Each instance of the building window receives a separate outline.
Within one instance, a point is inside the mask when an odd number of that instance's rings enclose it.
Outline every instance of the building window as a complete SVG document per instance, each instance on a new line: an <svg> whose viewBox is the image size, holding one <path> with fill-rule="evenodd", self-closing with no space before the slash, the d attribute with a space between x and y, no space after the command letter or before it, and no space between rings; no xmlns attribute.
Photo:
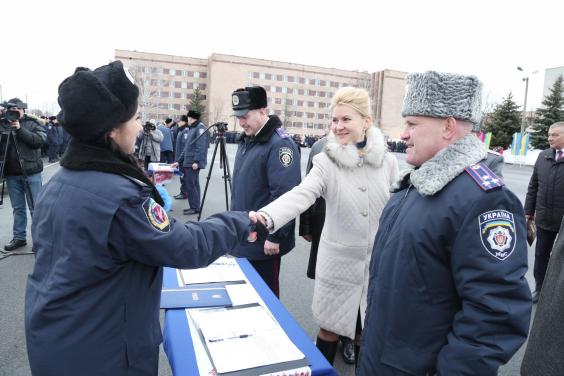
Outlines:
<svg viewBox="0 0 564 376"><path fill-rule="evenodd" d="M205 95L201 95L202 100L206 100L207 98L208 97L204 94Z"/></svg>
<svg viewBox="0 0 564 376"><path fill-rule="evenodd" d="M296 117L301 117L305 114L302 112L301 112L296 111L295 114Z"/></svg>
<svg viewBox="0 0 564 376"><path fill-rule="evenodd" d="M308 102L308 107L314 107L314 105L315 105L313 101L308 101L307 104Z"/></svg>
<svg viewBox="0 0 564 376"><path fill-rule="evenodd" d="M174 110L180 111L181 109L181 105L179 104L174 104Z"/></svg>
<svg viewBox="0 0 564 376"><path fill-rule="evenodd" d="M308 95L313 97L317 96L317 92L314 90L308 90Z"/></svg>
<svg viewBox="0 0 564 376"><path fill-rule="evenodd" d="M200 76L200 72L196 72L198 71L194 72L194 78L199 78Z"/></svg>
<svg viewBox="0 0 564 376"><path fill-rule="evenodd" d="M282 75L277 75L276 79L278 80L276 81L284 81L284 76Z"/></svg>
<svg viewBox="0 0 564 376"><path fill-rule="evenodd" d="M163 85L163 80L157 80L157 86L162 87Z"/></svg>
<svg viewBox="0 0 564 376"><path fill-rule="evenodd" d="M331 87L338 88L339 86L338 82L331 81Z"/></svg>
<svg viewBox="0 0 564 376"><path fill-rule="evenodd" d="M203 78L207 78L207 72L200 72L200 78L205 79Z"/></svg>
<svg viewBox="0 0 564 376"><path fill-rule="evenodd" d="M266 75L265 73L265 78L266 80L270 80L272 79L272 75L267 73Z"/></svg>
<svg viewBox="0 0 564 376"><path fill-rule="evenodd" d="M319 102L318 105L319 108L324 108L326 107L326 103L324 102Z"/></svg>
<svg viewBox="0 0 564 376"><path fill-rule="evenodd" d="M170 82L169 80L168 87L173 88L175 87L175 82L171 80Z"/></svg>
<svg viewBox="0 0 564 376"><path fill-rule="evenodd" d="M165 69L167 68L163 69L163 74L168 75L169 73L169 69Z"/></svg>
<svg viewBox="0 0 564 376"><path fill-rule="evenodd" d="M298 107L302 107L304 102L302 101L304 100L297 100L297 105Z"/></svg>
<svg viewBox="0 0 564 376"><path fill-rule="evenodd" d="M319 97L325 97L325 92L323 91L319 91L317 92Z"/></svg>
<svg viewBox="0 0 564 376"><path fill-rule="evenodd" d="M287 92L287 88L286 87L282 87L282 89L281 87L282 93L286 94Z"/></svg>
<svg viewBox="0 0 564 376"><path fill-rule="evenodd" d="M207 86L208 85L204 83L200 83L200 86L201 90L205 90Z"/></svg>
<svg viewBox="0 0 564 376"><path fill-rule="evenodd" d="M174 97L178 99L181 99L182 97L182 93L180 93L176 92L175 94L174 92Z"/></svg>
<svg viewBox="0 0 564 376"><path fill-rule="evenodd" d="M257 72L253 72L252 74L252 78L254 79L258 79L260 78L260 74Z"/></svg>
<svg viewBox="0 0 564 376"><path fill-rule="evenodd" d="M173 98L174 96L174 92L169 92L169 98Z"/></svg>
<svg viewBox="0 0 564 376"><path fill-rule="evenodd" d="M293 94L294 92L295 91L291 88L287 88L287 93L289 94Z"/></svg>
<svg viewBox="0 0 564 376"><path fill-rule="evenodd" d="M199 83L193 83L193 89L195 89L199 88Z"/></svg>
<svg viewBox="0 0 564 376"><path fill-rule="evenodd" d="M187 89L187 82L183 81L182 83L181 81L181 88L183 89Z"/></svg>
<svg viewBox="0 0 564 376"><path fill-rule="evenodd" d="M314 113L312 113L308 112L307 115L308 118L314 118Z"/></svg>
<svg viewBox="0 0 564 376"><path fill-rule="evenodd" d="M282 104L282 99L280 98L275 98L275 104Z"/></svg>
<svg viewBox="0 0 564 376"><path fill-rule="evenodd" d="M156 74L158 73L158 69L156 67L152 67L151 69L151 73Z"/></svg>
<svg viewBox="0 0 564 376"><path fill-rule="evenodd" d="M295 82L294 76L288 76L287 79L288 82Z"/></svg>
<svg viewBox="0 0 564 376"><path fill-rule="evenodd" d="M157 74L163 74L163 68L157 68Z"/></svg>
<svg viewBox="0 0 564 376"><path fill-rule="evenodd" d="M262 73L261 71L260 75L260 79L263 80L265 79L265 73Z"/></svg>
<svg viewBox="0 0 564 376"><path fill-rule="evenodd" d="M194 72L192 71L187 71L188 78L189 77L193 77L194 76Z"/></svg>
<svg viewBox="0 0 564 376"><path fill-rule="evenodd" d="M278 87L277 85L276 90L276 92L280 93L283 92L283 88L282 87Z"/></svg>
<svg viewBox="0 0 564 376"><path fill-rule="evenodd" d="M324 80L319 80L319 86L326 86L326 81Z"/></svg>
<svg viewBox="0 0 564 376"><path fill-rule="evenodd" d="M176 70L174 69L170 69L169 74L174 76L175 74L176 76Z"/></svg>
<svg viewBox="0 0 564 376"><path fill-rule="evenodd" d="M298 95L304 95L305 92L304 89L298 89Z"/></svg>
<svg viewBox="0 0 564 376"><path fill-rule="evenodd" d="M186 70L182 70L182 75L183 77L187 77L187 71Z"/></svg>
<svg viewBox="0 0 564 376"><path fill-rule="evenodd" d="M168 110L174 110L174 104L170 103L168 105Z"/></svg>
<svg viewBox="0 0 564 376"><path fill-rule="evenodd" d="M317 118L322 120L323 118L324 120L324 114L322 113L318 113L317 116Z"/></svg>
<svg viewBox="0 0 564 376"><path fill-rule="evenodd" d="M271 86L270 88L270 92L275 93L277 88L275 86Z"/></svg>
<svg viewBox="0 0 564 376"><path fill-rule="evenodd" d="M286 104L289 105L293 105L293 100L291 99L286 99Z"/></svg>
<svg viewBox="0 0 564 376"><path fill-rule="evenodd" d="M304 84L306 83L306 79L302 77L299 78L299 82L300 84Z"/></svg>

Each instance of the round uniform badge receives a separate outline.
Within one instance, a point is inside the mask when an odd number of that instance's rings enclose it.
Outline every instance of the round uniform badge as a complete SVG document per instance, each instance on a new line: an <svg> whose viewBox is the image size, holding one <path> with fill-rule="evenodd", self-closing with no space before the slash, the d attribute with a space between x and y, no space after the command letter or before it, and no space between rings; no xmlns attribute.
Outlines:
<svg viewBox="0 0 564 376"><path fill-rule="evenodd" d="M147 198L142 204L143 210L150 225L157 230L164 232L168 232L170 229L170 221L166 212L160 205L151 198Z"/></svg>
<svg viewBox="0 0 564 376"><path fill-rule="evenodd" d="M291 148L285 147L283 147L279 149L279 159L283 167L288 167L292 165L293 159L293 152Z"/></svg>
<svg viewBox="0 0 564 376"><path fill-rule="evenodd" d="M236 95L232 95L232 105L235 106L239 105L239 97Z"/></svg>

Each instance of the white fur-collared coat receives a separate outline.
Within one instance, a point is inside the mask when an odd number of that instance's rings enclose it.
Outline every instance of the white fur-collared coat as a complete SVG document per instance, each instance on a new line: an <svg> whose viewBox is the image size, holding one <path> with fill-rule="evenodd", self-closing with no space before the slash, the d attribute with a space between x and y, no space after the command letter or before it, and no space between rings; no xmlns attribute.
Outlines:
<svg viewBox="0 0 564 376"><path fill-rule="evenodd" d="M378 226L380 215L390 196L390 186L398 179L398 164L396 158L387 151L382 133L379 129L372 127L367 131L367 142L364 156L360 157L356 145L340 145L336 140L334 134L330 131L324 152L314 156L313 167L301 184L259 211L268 217L271 231L275 231L289 221L297 217L311 206L318 197L323 196L326 201L326 218L319 245L312 311L315 320L321 328L354 339L357 315L360 308L362 323L367 303L368 273L374 239Z"/></svg>

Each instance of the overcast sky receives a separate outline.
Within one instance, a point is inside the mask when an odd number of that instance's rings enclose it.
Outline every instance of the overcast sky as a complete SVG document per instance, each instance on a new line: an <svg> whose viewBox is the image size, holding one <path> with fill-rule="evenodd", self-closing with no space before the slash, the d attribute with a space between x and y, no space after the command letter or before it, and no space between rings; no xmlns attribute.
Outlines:
<svg viewBox="0 0 564 376"><path fill-rule="evenodd" d="M540 106L545 69L564 65L564 27L562 2L545 0L505 2L492 0L456 1L411 0L365 1L350 0L344 1L299 0L269 1L224 1L210 0L188 1L63 1L23 1L15 3L9 12L4 8L0 25L2 45L0 52L0 83L3 100L17 96L25 101L26 96L31 108L56 111L57 85L78 66L93 68L108 63L114 56L114 48L204 58L213 53L228 54L350 70L373 71L391 69L412 72L432 69L442 71L477 75L484 83L484 100L493 105L512 91L518 104L523 105L525 74L515 68L521 65L530 75L528 110Z"/></svg>

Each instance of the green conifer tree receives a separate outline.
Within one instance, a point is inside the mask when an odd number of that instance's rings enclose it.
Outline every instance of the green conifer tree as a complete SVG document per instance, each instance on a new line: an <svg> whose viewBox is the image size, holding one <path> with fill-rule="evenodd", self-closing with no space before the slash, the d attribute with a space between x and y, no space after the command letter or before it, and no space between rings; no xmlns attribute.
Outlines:
<svg viewBox="0 0 564 376"><path fill-rule="evenodd" d="M201 91L199 88L195 88L190 100L188 110L197 111L201 114L202 114L202 121L205 117L205 106L202 102L204 101L203 94L202 96Z"/></svg>
<svg viewBox="0 0 564 376"><path fill-rule="evenodd" d="M536 112L533 128L533 132L531 132L531 144L533 148L543 150L549 148L548 139L548 129L553 123L564 120L564 84L562 74L555 82L550 90L549 94L545 97L542 103L542 107L538 108Z"/></svg>
<svg viewBox="0 0 564 376"><path fill-rule="evenodd" d="M492 113L487 118L485 124L485 132L492 132L490 148L499 147L506 149L508 148L512 141L513 133L520 132L521 122L521 113L519 110L519 106L513 101L512 94L510 92L506 98L502 99L501 103L496 105Z"/></svg>

